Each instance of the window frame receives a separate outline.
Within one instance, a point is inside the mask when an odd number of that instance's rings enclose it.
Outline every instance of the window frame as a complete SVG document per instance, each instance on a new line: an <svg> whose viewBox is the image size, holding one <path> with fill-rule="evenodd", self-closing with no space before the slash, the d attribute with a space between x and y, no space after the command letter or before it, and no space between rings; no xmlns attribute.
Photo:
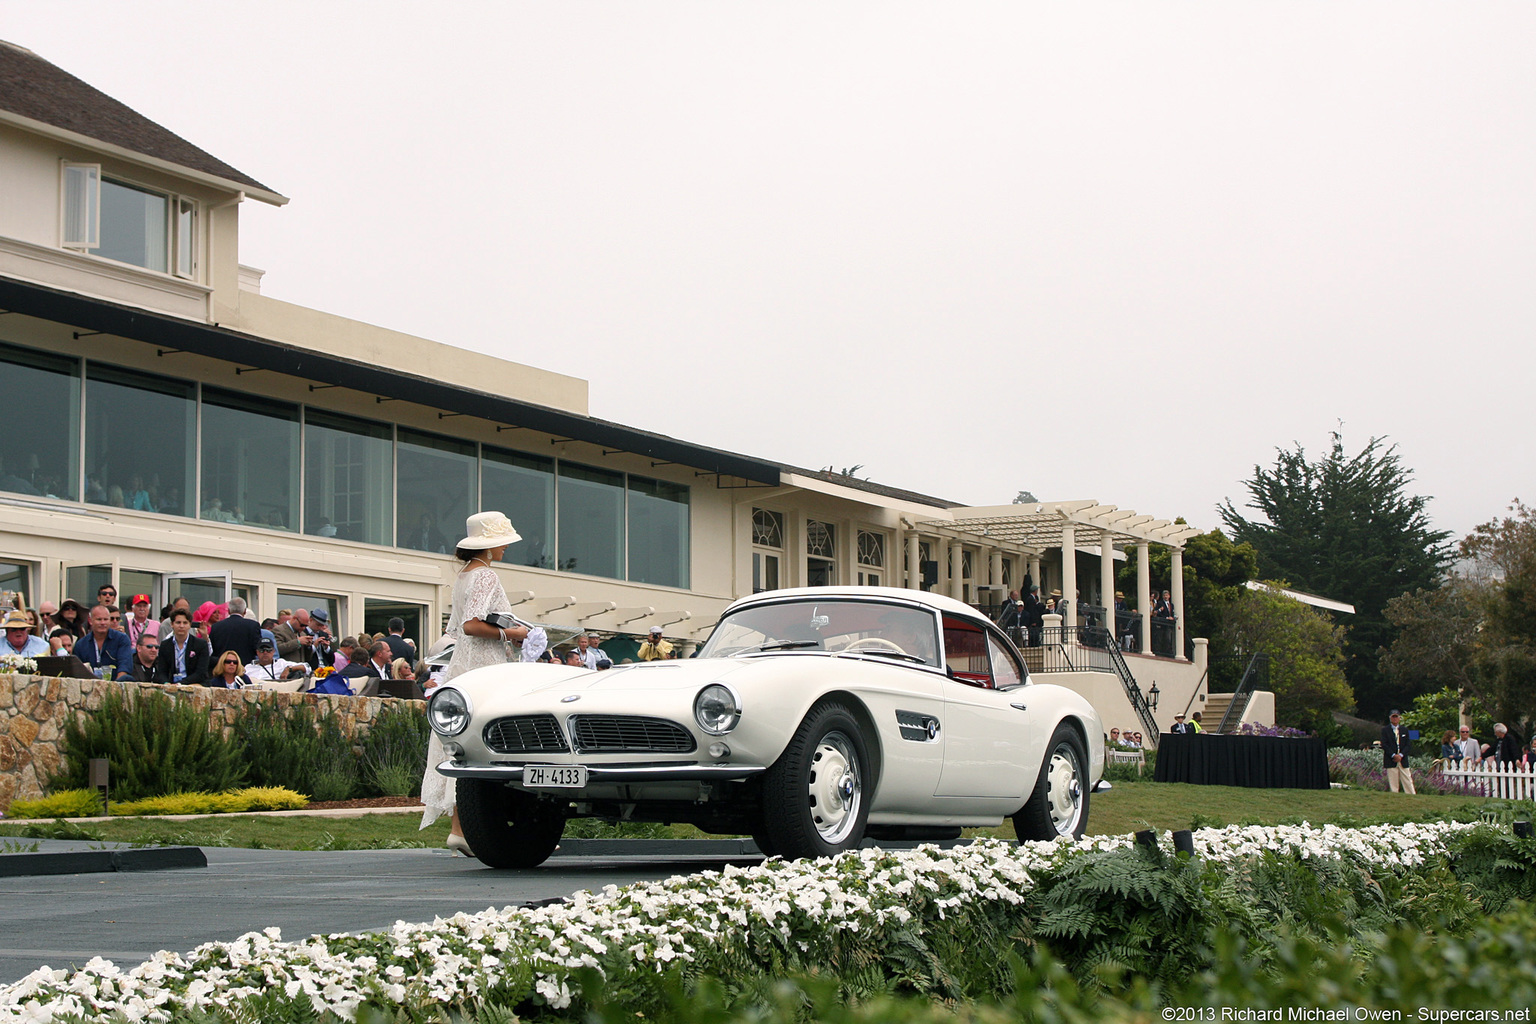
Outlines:
<svg viewBox="0 0 1536 1024"><path fill-rule="evenodd" d="M191 281L198 281L201 263L199 256L202 227L202 203L193 196L141 183L130 178L104 172L99 162L61 160L60 181L59 234L61 248L80 252L121 265ZM100 230L102 210L101 187L104 182L161 197L166 200L165 235L166 268L159 269L109 257L97 252L102 246ZM183 216L189 221L189 229L183 238ZM84 229L72 232L72 226Z"/></svg>

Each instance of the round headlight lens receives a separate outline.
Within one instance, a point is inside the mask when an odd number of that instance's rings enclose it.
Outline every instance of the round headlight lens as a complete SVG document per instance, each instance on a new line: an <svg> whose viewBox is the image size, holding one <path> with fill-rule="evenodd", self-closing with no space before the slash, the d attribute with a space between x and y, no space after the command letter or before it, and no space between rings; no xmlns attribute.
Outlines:
<svg viewBox="0 0 1536 1024"><path fill-rule="evenodd" d="M467 699L462 692L452 687L442 687L432 697L428 705L427 714L431 728L440 735L453 736L463 732L468 726L471 715L471 709Z"/></svg>
<svg viewBox="0 0 1536 1024"><path fill-rule="evenodd" d="M727 686L717 683L704 687L696 697L694 706L695 718L701 729L712 735L722 735L734 729L740 720L741 708L735 693Z"/></svg>

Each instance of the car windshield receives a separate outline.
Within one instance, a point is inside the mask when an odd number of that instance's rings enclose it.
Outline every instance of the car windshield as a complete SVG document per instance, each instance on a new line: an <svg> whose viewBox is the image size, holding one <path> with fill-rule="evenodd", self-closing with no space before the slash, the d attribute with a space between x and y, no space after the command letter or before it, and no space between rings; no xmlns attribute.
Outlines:
<svg viewBox="0 0 1536 1024"><path fill-rule="evenodd" d="M699 657L727 657L762 652L797 651L865 654L938 667L937 617L930 611L874 601L809 599L748 606L725 616L719 623L701 651Z"/></svg>

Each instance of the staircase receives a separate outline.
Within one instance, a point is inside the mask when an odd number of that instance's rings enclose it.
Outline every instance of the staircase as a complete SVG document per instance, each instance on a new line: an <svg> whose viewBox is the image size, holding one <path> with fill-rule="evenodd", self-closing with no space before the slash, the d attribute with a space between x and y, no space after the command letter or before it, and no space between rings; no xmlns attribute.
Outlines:
<svg viewBox="0 0 1536 1024"><path fill-rule="evenodd" d="M1233 699L1233 694L1218 694L1212 693L1207 695L1206 702L1201 710L1202 716L1202 728L1209 733L1217 733L1220 729L1220 725ZM1229 731L1236 731L1236 724L1230 727Z"/></svg>

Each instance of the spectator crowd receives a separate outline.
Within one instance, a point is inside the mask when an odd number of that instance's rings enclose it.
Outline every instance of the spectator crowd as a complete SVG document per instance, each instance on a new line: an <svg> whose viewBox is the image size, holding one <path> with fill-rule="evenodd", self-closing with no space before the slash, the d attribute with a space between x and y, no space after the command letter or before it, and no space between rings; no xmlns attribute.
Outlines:
<svg viewBox="0 0 1536 1024"><path fill-rule="evenodd" d="M137 593L120 606L116 588L106 583L89 606L74 599L41 602L35 609L17 607L3 613L1 654L25 658L72 656L97 677L115 680L231 688L285 689L368 696L423 698L433 687L442 667L429 666L416 640L405 635L405 621L398 617L388 620L385 632L336 636L326 607L282 609L276 617L257 621L239 596L224 603L204 602L194 609L186 598L178 598L153 615L150 595ZM524 650L525 660L605 671L615 665L593 633L582 632L552 650L544 640L538 650ZM677 648L654 626L636 653L640 661L677 658Z"/></svg>

